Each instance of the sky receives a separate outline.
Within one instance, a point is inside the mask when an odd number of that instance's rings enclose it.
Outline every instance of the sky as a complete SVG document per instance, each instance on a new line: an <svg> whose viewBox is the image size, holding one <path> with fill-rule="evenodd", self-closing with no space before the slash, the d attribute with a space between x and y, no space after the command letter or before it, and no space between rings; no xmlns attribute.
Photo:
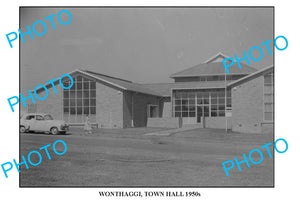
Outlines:
<svg viewBox="0 0 300 213"><path fill-rule="evenodd" d="M139 83L153 83L174 82L168 77L172 74L204 62L219 52L231 57L235 55L243 58L243 50L247 53L252 46L260 46L265 54L259 62L249 61L254 68L260 69L273 64L273 56L269 55L266 47L260 44L273 38L273 8L267 8L139 8L20 8L20 29L23 33L27 31L26 24L32 29L33 23L39 20L43 20L47 26L47 32L41 36L34 35L34 40L28 35L24 35L25 43L20 42L20 61L21 91L33 90L37 86L79 68L130 80ZM72 16L72 21L67 25L60 24L56 16L63 9L68 10ZM44 18L56 13L53 19L56 29L54 30L49 20L44 20ZM61 18L64 23L70 19L66 13L62 13ZM42 33L43 29L42 24L36 24L36 31ZM259 53L254 50L253 54L254 58Z"/></svg>

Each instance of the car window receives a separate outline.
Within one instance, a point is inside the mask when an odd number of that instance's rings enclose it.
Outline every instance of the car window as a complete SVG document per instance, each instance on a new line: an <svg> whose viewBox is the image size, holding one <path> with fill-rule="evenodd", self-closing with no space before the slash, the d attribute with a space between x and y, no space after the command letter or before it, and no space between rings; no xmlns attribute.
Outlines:
<svg viewBox="0 0 300 213"><path fill-rule="evenodd" d="M52 116L50 115L45 115L44 118L46 120L53 120Z"/></svg>
<svg viewBox="0 0 300 213"><path fill-rule="evenodd" d="M40 115L37 115L36 118L36 120L44 120L44 117Z"/></svg>
<svg viewBox="0 0 300 213"><path fill-rule="evenodd" d="M26 120L31 120L35 118L35 116L34 115L30 115L26 117Z"/></svg>

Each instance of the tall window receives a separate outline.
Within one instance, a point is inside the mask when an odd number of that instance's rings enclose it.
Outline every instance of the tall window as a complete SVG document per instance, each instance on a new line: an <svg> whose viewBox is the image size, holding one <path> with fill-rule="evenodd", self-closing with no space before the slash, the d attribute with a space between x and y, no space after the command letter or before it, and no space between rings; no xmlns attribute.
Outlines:
<svg viewBox="0 0 300 213"><path fill-rule="evenodd" d="M224 91L221 91L217 92L212 92L211 95L211 117L224 117L225 115L225 93Z"/></svg>
<svg viewBox="0 0 300 213"><path fill-rule="evenodd" d="M63 90L63 118L66 122L71 123L81 123L85 122L85 117L90 115L91 121L95 121L96 109L96 82L85 78L81 76L73 77L74 83L73 81L73 86L69 89ZM62 84L67 87L70 85L71 81L67 81Z"/></svg>
<svg viewBox="0 0 300 213"><path fill-rule="evenodd" d="M264 76L264 120L267 121L273 121L273 114L274 116L273 106L274 102L273 97L274 92L273 94L274 82L273 73L271 73Z"/></svg>

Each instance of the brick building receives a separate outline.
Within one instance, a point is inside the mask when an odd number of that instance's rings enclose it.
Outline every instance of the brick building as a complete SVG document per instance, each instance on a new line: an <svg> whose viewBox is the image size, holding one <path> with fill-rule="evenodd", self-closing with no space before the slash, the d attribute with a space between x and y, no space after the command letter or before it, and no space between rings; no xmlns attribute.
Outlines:
<svg viewBox="0 0 300 213"><path fill-rule="evenodd" d="M146 84L141 84L91 71L81 70L76 70L70 73L74 80L73 88L65 90L57 86L58 94L54 93L51 85L46 85L49 92L48 98L28 107L28 110L51 113L56 119L62 119L71 124L76 125L84 124L86 114L90 116L92 122L103 128L120 128L149 126L174 127L191 124L204 128L211 128L232 129L233 131L258 133L271 131L273 127L273 66L259 71L245 64L240 69L237 64L230 67L229 74L226 74L222 60L228 57L221 53L200 64L169 76L174 79L174 83ZM70 81L63 81L64 86L69 86ZM44 89L37 92L43 93ZM54 84L59 84L58 80Z"/></svg>
<svg viewBox="0 0 300 213"><path fill-rule="evenodd" d="M227 88L231 90L232 100L232 108L231 129L234 131L241 132L254 133L269 132L273 132L274 108L274 79L273 75L274 71L274 67L270 66L261 70L248 75L236 81L232 82L227 85Z"/></svg>

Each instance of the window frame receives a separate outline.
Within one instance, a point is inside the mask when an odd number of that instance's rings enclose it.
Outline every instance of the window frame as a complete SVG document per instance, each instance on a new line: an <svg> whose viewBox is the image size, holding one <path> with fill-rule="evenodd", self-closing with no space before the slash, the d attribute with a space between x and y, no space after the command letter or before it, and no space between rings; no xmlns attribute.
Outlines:
<svg viewBox="0 0 300 213"><path fill-rule="evenodd" d="M84 116L90 116L94 120L96 119L97 109L97 82L84 76L78 75L73 77L73 84L72 88L68 89L62 89L62 119L69 123L84 123ZM63 85L69 85L71 81L66 80ZM70 96L72 92L72 97Z"/></svg>
<svg viewBox="0 0 300 213"><path fill-rule="evenodd" d="M182 89L178 90L172 90L172 107L173 117L178 117L193 116L197 117L198 115L197 107L208 107L208 111L205 112L205 117L225 117L225 93L224 89L206 90L197 90ZM231 108L231 92L227 92L227 108Z"/></svg>
<svg viewBox="0 0 300 213"><path fill-rule="evenodd" d="M271 73L265 74L263 77L263 118L264 122L268 123L270 122L274 122L274 74L272 71ZM269 105L271 105L270 109L267 109L268 104ZM271 119L269 119L269 115L271 114ZM268 77L271 76L271 78ZM271 80L271 82L268 81ZM268 89L265 88L267 87ZM267 96L269 97L266 97ZM267 99L269 100L266 100Z"/></svg>

